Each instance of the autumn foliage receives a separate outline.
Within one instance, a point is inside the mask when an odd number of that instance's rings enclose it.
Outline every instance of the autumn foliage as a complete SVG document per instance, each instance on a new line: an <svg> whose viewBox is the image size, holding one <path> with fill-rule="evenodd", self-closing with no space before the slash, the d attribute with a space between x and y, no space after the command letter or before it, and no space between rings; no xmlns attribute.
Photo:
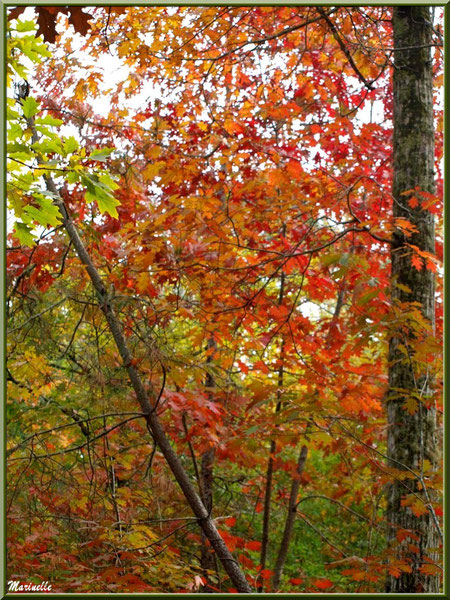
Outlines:
<svg viewBox="0 0 450 600"><path fill-rule="evenodd" d="M399 390L406 414L415 415L423 402L436 403L442 415L441 362L442 318L442 132L440 104L436 96L436 195L415 188L403 192L410 208L434 213L437 223L436 253L431 254L410 243L405 246L415 268L435 271L437 280L435 332L414 303L393 303L390 252L395 230L409 238L415 227L406 219L392 219L392 35L389 8L381 7L37 7L31 18L21 8L10 11L11 77L9 132L10 184L8 204L15 221L7 238L8 353L8 579L50 581L54 592L156 592L235 591L212 552L146 425L86 271L68 239L43 178L52 178L109 292L137 370L148 388L156 390L156 409L173 446L203 499L210 492L215 523L253 588L270 592L292 484L297 480L296 517L280 592L382 592L386 575L410 569L411 553L419 552L413 531L398 530L398 542L410 540L409 553L402 561L384 541L384 486L400 473L386 464L387 345L393 330L415 331L415 343L403 350L418 376L430 372L437 383L432 398ZM430 510L441 520L441 472L431 463L420 468L433 495L431 504L406 493L403 501L414 514ZM442 58L438 34L433 59L437 94L442 80ZM13 99L13 84L22 78L31 84L28 99ZM270 514L265 506L268 460L273 467ZM264 514L268 517L267 560L261 564ZM23 54L33 61L26 72L19 70ZM301 447L308 449L303 468L297 469ZM432 559L423 568L437 573L441 567Z"/></svg>

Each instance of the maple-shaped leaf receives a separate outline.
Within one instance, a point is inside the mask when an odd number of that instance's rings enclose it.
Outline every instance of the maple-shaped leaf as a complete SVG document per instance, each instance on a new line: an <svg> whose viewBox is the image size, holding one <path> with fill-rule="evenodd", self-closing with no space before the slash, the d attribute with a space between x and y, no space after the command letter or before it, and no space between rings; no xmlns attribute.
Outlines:
<svg viewBox="0 0 450 600"><path fill-rule="evenodd" d="M418 205L419 207L419 200L414 196L408 200L408 203L411 208L416 208Z"/></svg>
<svg viewBox="0 0 450 600"><path fill-rule="evenodd" d="M402 407L408 414L412 415L416 413L418 409L418 403L417 399L412 396L408 396L405 400L402 406Z"/></svg>
<svg viewBox="0 0 450 600"><path fill-rule="evenodd" d="M439 575L441 574L441 570L439 566L434 564L429 563L431 564L426 564L422 565L419 569L420 572L426 575Z"/></svg>
<svg viewBox="0 0 450 600"><path fill-rule="evenodd" d="M24 6L17 6L9 11L8 14L8 20L10 20L17 19L24 11L26 7Z"/></svg>
<svg viewBox="0 0 450 600"><path fill-rule="evenodd" d="M426 262L426 267L429 271L430 270L435 273L437 272L437 266L435 262L429 259L427 259Z"/></svg>
<svg viewBox="0 0 450 600"><path fill-rule="evenodd" d="M37 18L38 28L36 35L38 36L42 35L45 41L49 43L55 43L57 34L56 29L57 13L60 12L66 13L68 9L64 7L60 9L57 7L37 7L36 9L38 14Z"/></svg>
<svg viewBox="0 0 450 600"><path fill-rule="evenodd" d="M396 537L399 542L401 542L410 537L411 537L411 533L409 530L403 529L399 529L396 534Z"/></svg>
<svg viewBox="0 0 450 600"><path fill-rule="evenodd" d="M36 37L43 36L45 42L51 43L55 43L57 34L56 29L57 18L59 13L68 14L69 21L73 26L76 32L82 35L86 35L90 28L89 21L92 17L83 11L82 7L74 6L65 7L53 6L34 6L37 16L38 29L36 33ZM8 16L8 20L16 19L25 11L25 6L18 6L9 11Z"/></svg>
<svg viewBox="0 0 450 600"><path fill-rule="evenodd" d="M398 578L399 578L401 574L401 570L398 568L394 566L390 565L387 570L388 570L388 573L397 579Z"/></svg>
<svg viewBox="0 0 450 600"><path fill-rule="evenodd" d="M70 6L69 9L70 12L68 20L73 26L76 32L82 35L86 35L90 28L89 20L91 19L91 16L83 12L82 8L77 6Z"/></svg>
<svg viewBox="0 0 450 600"><path fill-rule="evenodd" d="M428 511L427 505L419 500L418 499L415 503L411 504L410 508L413 513L416 517L420 517L427 513Z"/></svg>
<svg viewBox="0 0 450 600"><path fill-rule="evenodd" d="M411 257L411 261L413 266L419 271L421 271L423 266L423 262L421 257L416 254L413 254Z"/></svg>
<svg viewBox="0 0 450 600"><path fill-rule="evenodd" d="M402 217L397 217L399 218L394 219L395 226L401 231L406 235L404 236L410 237L412 233L414 233L418 232L417 226L413 223L412 224L409 220Z"/></svg>

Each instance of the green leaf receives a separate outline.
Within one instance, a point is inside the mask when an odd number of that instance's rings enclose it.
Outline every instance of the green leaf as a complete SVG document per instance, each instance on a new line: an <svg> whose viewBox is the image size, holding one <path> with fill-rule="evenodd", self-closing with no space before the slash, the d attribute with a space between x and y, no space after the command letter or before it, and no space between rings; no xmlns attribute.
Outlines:
<svg viewBox="0 0 450 600"><path fill-rule="evenodd" d="M80 175L75 171L71 171L66 175L66 179L69 184L73 184L79 181L80 179Z"/></svg>
<svg viewBox="0 0 450 600"><path fill-rule="evenodd" d="M23 112L26 118L32 118L37 112L39 104L38 103L34 98L29 96L22 102L22 106Z"/></svg>
<svg viewBox="0 0 450 600"><path fill-rule="evenodd" d="M29 246L33 246L35 241L35 236L31 232L31 228L27 225L21 222L15 222L15 232L17 236L21 245Z"/></svg>
<svg viewBox="0 0 450 600"><path fill-rule="evenodd" d="M15 120L19 120L20 118L20 114L10 106L8 106L7 109L7 120L10 121Z"/></svg>
<svg viewBox="0 0 450 600"><path fill-rule="evenodd" d="M81 183L85 186L87 190L86 197L87 202L91 202L95 201L96 197L96 185L91 176L85 173L80 173Z"/></svg>
<svg viewBox="0 0 450 600"><path fill-rule="evenodd" d="M67 138L66 138L63 143L63 148L64 154L65 156L74 152L79 149L79 144L77 140L72 136L71 136Z"/></svg>
<svg viewBox="0 0 450 600"><path fill-rule="evenodd" d="M35 129L39 132L44 136L50 139L56 140L60 139L58 134L53 132L46 126L39 125L35 125Z"/></svg>
<svg viewBox="0 0 450 600"><path fill-rule="evenodd" d="M252 426L246 430L246 434L250 435L256 432L261 429L261 426L259 425L255 425L253 426Z"/></svg>
<svg viewBox="0 0 450 600"><path fill-rule="evenodd" d="M101 149L97 149L92 152L89 157L90 160L95 160L104 162L115 151L115 148L103 148Z"/></svg>
<svg viewBox="0 0 450 600"><path fill-rule="evenodd" d="M24 208L24 212L32 219L44 227L51 226L58 226L61 222L61 216L58 208L53 204L52 199L39 193L33 194L34 199L38 202L39 208L29 205Z"/></svg>
<svg viewBox="0 0 450 600"><path fill-rule="evenodd" d="M52 52L48 49L46 43L43 42L43 37L39 35L39 38L32 38L34 43L33 47L36 52L40 55L44 57L50 57L52 56Z"/></svg>
<svg viewBox="0 0 450 600"><path fill-rule="evenodd" d="M18 161L26 162L26 161L31 159L32 158L29 152L25 152L16 151L8 153L8 158L15 159ZM19 171L20 169L22 167L19 167ZM10 168L12 167L8 167L8 169Z"/></svg>
<svg viewBox="0 0 450 600"><path fill-rule="evenodd" d="M18 32L22 32L33 31L37 28L35 22L31 21L25 21L23 22L19 20L16 24L16 31Z"/></svg>
<svg viewBox="0 0 450 600"><path fill-rule="evenodd" d="M34 37L26 36L28 37L21 38L17 40L17 46L20 50L22 54L23 54L28 58L34 63L40 63L41 61L39 54L37 50L35 42Z"/></svg>
<svg viewBox="0 0 450 600"><path fill-rule="evenodd" d="M23 130L21 126L17 123L12 123L8 128L7 137L8 135L8 140L14 140L23 134Z"/></svg>
<svg viewBox="0 0 450 600"><path fill-rule="evenodd" d="M101 173L101 175L83 173L81 176L81 182L86 188L85 198L87 203L96 202L101 213L108 212L113 218L118 218L118 214L116 208L121 203L112 194L112 190L117 188L118 186L108 173Z"/></svg>
<svg viewBox="0 0 450 600"><path fill-rule="evenodd" d="M88 203L95 202L97 203L99 209L102 214L106 212L114 218L118 218L118 214L116 208L121 203L115 197L108 193L99 186L95 186L94 192L86 191L85 198Z"/></svg>
<svg viewBox="0 0 450 600"><path fill-rule="evenodd" d="M99 177L100 182L112 190L118 189L120 187L119 186L110 174L106 172L103 172Z"/></svg>
<svg viewBox="0 0 450 600"><path fill-rule="evenodd" d="M56 126L61 126L63 123L63 121L59 119L55 118L50 115L46 115L45 117L40 117L35 120L35 124L43 125Z"/></svg>
<svg viewBox="0 0 450 600"><path fill-rule="evenodd" d="M21 217L22 210L24 205L23 197L23 193L19 190L9 186L7 189L8 207L11 211L11 208L16 216L17 217Z"/></svg>
<svg viewBox="0 0 450 600"><path fill-rule="evenodd" d="M326 266L340 262L342 255L341 253L330 253L330 254L323 256L321 260L322 264Z"/></svg>
<svg viewBox="0 0 450 600"><path fill-rule="evenodd" d="M101 213L107 212L111 216L114 218L118 218L118 213L115 207L120 205L120 201L118 201L115 197L111 196L105 196L101 198L97 198L97 202L99 209Z"/></svg>
<svg viewBox="0 0 450 600"><path fill-rule="evenodd" d="M365 293L356 301L359 306L363 306L380 294L378 289L374 290L372 290Z"/></svg>
<svg viewBox="0 0 450 600"><path fill-rule="evenodd" d="M27 76L27 71L19 62L14 59L11 59L9 65L14 72L20 77L25 80Z"/></svg>
<svg viewBox="0 0 450 600"><path fill-rule="evenodd" d="M53 140L48 139L44 139L31 145L33 149L44 154L54 153L61 154L62 152L62 148L61 143L59 139Z"/></svg>

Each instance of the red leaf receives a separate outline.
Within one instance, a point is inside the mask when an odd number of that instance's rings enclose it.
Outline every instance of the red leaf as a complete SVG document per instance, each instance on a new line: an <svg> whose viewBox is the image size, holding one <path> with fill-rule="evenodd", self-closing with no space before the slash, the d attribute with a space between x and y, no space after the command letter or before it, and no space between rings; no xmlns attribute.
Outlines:
<svg viewBox="0 0 450 600"><path fill-rule="evenodd" d="M243 372L244 374L248 374L249 370L249 368L246 364L239 360L238 359L237 363L242 373Z"/></svg>
<svg viewBox="0 0 450 600"><path fill-rule="evenodd" d="M262 373L267 374L269 373L269 370L266 364L262 361L258 361L254 363L254 369L260 370Z"/></svg>
<svg viewBox="0 0 450 600"><path fill-rule="evenodd" d="M250 569L254 569L255 568L255 564L249 557L244 554L239 554L238 557L240 564L245 567Z"/></svg>
<svg viewBox="0 0 450 600"><path fill-rule="evenodd" d="M328 579L326 579L318 580L320 579L316 580L313 583L317 588L322 589L328 589L334 586L334 585L332 581Z"/></svg>
<svg viewBox="0 0 450 600"><path fill-rule="evenodd" d="M264 569L260 571L259 576L263 579L267 580L268 579L273 575L273 571L272 571L268 569Z"/></svg>
<svg viewBox="0 0 450 600"><path fill-rule="evenodd" d="M260 550L261 546L261 542L254 540L256 541L251 541L246 543L246 548L250 550Z"/></svg>
<svg viewBox="0 0 450 600"><path fill-rule="evenodd" d="M292 578L288 580L290 581L289 582L294 585L300 585L304 580L300 578Z"/></svg>

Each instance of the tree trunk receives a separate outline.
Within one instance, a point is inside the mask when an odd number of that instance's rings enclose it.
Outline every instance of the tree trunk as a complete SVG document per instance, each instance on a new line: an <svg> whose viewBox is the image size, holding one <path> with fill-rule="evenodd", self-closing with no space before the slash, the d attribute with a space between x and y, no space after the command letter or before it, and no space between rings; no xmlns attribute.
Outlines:
<svg viewBox="0 0 450 600"><path fill-rule="evenodd" d="M279 588L289 548L291 538L296 517L297 505L297 498L300 486L300 478L304 468L307 457L308 449L306 445L302 445L297 464L296 472L292 480L288 509L283 536L280 545L277 559L274 571L273 582L273 591L276 592Z"/></svg>
<svg viewBox="0 0 450 600"><path fill-rule="evenodd" d="M76 251L79 258L84 265L98 296L99 305L105 317L122 360L123 366L128 372L129 379L146 420L151 435L158 446L192 510L205 536L206 536L234 586L242 593L251 593L251 588L237 561L232 555L216 527L214 522L192 483L178 456L174 450L157 414L158 395L154 389L146 390L139 373L133 363L132 357L122 330L122 326L114 311L113 300L80 237L76 226L70 217L56 186L51 178L46 177L47 189L54 194L54 202L61 212L64 227Z"/></svg>
<svg viewBox="0 0 450 600"><path fill-rule="evenodd" d="M267 462L266 481L264 495L264 503L263 522L261 546L260 563L260 567L261 571L265 570L266 566L269 544L269 540L270 520L274 465L274 458L276 451L276 440L273 438L270 442L268 464ZM281 364L278 371L277 398L277 403L275 409L275 416L281 411L282 405L282 393L284 373L284 348L285 344L284 337L282 335L280 347L280 358ZM278 299L278 306L282 305L284 297L285 277L283 270L280 277L280 287ZM258 592L263 594L264 588L264 581L261 577L258 587ZM286 230L285 224L283 224L282 235L285 236Z"/></svg>
<svg viewBox="0 0 450 600"><path fill-rule="evenodd" d="M213 489L214 469L215 449L212 447L204 452L201 457L200 475L201 483L200 487L202 499L204 505L210 515L212 514L213 504ZM202 532L201 561L201 566L206 583L202 587L200 593L212 593L217 591L216 581L211 581L211 574L213 571L217 573L217 567L212 550L203 531ZM208 372L205 379L205 386L207 390L208 397L210 401L214 400L213 390L215 386L214 378ZM208 340L207 349L209 350L218 348L212 335ZM208 355L207 359L207 363L212 362L212 355Z"/></svg>
<svg viewBox="0 0 450 600"><path fill-rule="evenodd" d="M434 254L435 250L434 217L420 206L413 208L408 205L408 196L402 193L417 186L425 192L434 193L434 148L432 68L430 48L432 31L429 6L393 6L394 56L395 61L393 81L394 90L393 191L393 218L407 218L418 230L407 239L399 230L394 233L391 256L392 266L392 298L395 310L405 314L406 303L415 302L433 330L435 285L433 272L428 269L417 270L411 263L411 250L404 242ZM409 351L414 344L415 336L411 328L393 331L389 346L389 388L387 396L388 450L389 466L411 475L411 470L417 475L416 479L397 477L387 491L387 539L396 558L408 561L411 572L401 572L399 576L388 575L385 591L389 593L435 593L439 591L439 576L421 574L424 558L435 559L432 549L439 545L438 532L431 506L423 516L415 516L409 507L401 505L401 499L412 492L423 498L425 505L429 504L422 474L424 459L436 466L439 457L436 430L436 411L432 401L433 383L428 375L416 373L409 356L405 356L405 348ZM420 394L417 410L412 415L402 406L412 394ZM399 530L410 530L415 537L402 540L396 536ZM408 546L412 544L420 549L412 552Z"/></svg>

